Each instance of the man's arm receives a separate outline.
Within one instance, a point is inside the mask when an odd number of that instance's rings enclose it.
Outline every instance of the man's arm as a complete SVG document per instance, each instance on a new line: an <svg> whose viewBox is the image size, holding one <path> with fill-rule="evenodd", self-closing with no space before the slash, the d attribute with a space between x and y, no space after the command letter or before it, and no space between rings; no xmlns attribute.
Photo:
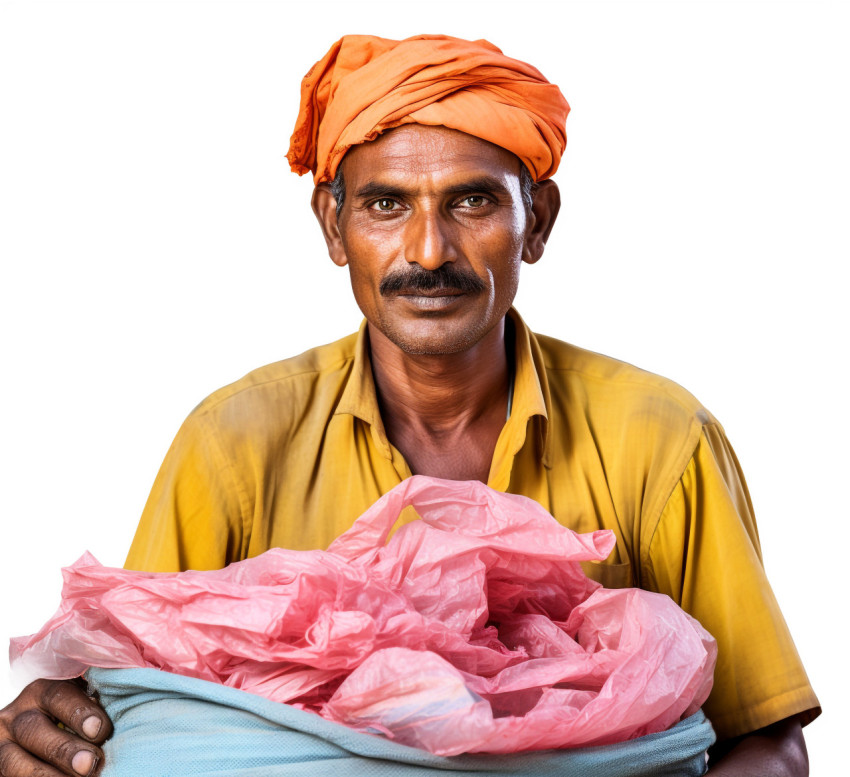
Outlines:
<svg viewBox="0 0 850 777"><path fill-rule="evenodd" d="M642 577L642 586L669 595L717 639L718 655L712 692L703 708L721 742L736 744L734 757L731 747L725 747L730 765L743 758L771 758L772 749L778 748L779 758L786 759L786 736L775 736L780 721L793 721L795 728L814 719L821 710L766 576L762 562L757 530L746 486L736 458L719 425L706 425L691 460L668 500L658 522L648 527L653 530ZM797 751L805 753L802 742L789 734L788 747L798 740ZM726 768L726 761L715 758L715 769ZM780 726L779 733L789 733Z"/></svg>
<svg viewBox="0 0 850 777"><path fill-rule="evenodd" d="M103 753L99 746L112 734L112 724L100 705L86 694L81 686L73 681L38 680L25 687L16 700L0 711L0 777L60 777L66 775L77 777L98 774L103 761ZM65 729L58 728L57 722L62 723Z"/></svg>
<svg viewBox="0 0 850 777"><path fill-rule="evenodd" d="M716 745L710 752L709 777L807 777L809 773L808 756L800 722L795 716L778 722L745 736Z"/></svg>
<svg viewBox="0 0 850 777"><path fill-rule="evenodd" d="M204 570L218 569L247 556L248 535L245 531L245 515L251 507L242 504L240 494L253 494L254 484L243 483L232 471L229 457L222 449L217 429L201 410L196 410L183 422L159 470L142 514L124 568L148 572L176 572L188 569Z"/></svg>
<svg viewBox="0 0 850 777"><path fill-rule="evenodd" d="M242 517L237 495L221 471L226 465L210 432L194 412L182 426L165 459L153 487L128 558L127 568L154 572L219 568L242 556ZM39 680L26 687L16 700L0 711L0 777L48 777L94 775L101 771L104 758L100 745L112 734L112 724L99 704L85 694L82 686L72 682ZM67 730L56 727L60 721Z"/></svg>

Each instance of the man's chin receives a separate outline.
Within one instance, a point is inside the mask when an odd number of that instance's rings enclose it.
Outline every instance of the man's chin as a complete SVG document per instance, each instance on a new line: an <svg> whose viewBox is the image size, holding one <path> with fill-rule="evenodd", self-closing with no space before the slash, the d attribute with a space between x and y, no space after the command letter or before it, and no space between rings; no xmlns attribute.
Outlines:
<svg viewBox="0 0 850 777"><path fill-rule="evenodd" d="M406 354L420 356L436 356L456 354L468 350L478 343L487 331L482 322L476 322L471 326L466 326L458 322L432 319L405 323L393 322L381 327L381 332L395 345Z"/></svg>

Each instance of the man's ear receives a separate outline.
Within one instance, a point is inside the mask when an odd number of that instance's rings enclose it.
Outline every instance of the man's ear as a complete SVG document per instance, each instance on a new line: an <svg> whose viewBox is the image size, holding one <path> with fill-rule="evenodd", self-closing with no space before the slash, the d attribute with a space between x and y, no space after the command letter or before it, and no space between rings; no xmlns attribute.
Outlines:
<svg viewBox="0 0 850 777"><path fill-rule="evenodd" d="M320 226L328 248L329 256L335 264L341 267L346 265L348 261L340 234L337 215L337 205L329 184L323 183L315 187L311 201L311 206Z"/></svg>
<svg viewBox="0 0 850 777"><path fill-rule="evenodd" d="M557 184L553 180L549 179L537 184L533 197L532 211L529 218L522 260L530 264L536 263L542 257L544 249L560 209L561 200Z"/></svg>

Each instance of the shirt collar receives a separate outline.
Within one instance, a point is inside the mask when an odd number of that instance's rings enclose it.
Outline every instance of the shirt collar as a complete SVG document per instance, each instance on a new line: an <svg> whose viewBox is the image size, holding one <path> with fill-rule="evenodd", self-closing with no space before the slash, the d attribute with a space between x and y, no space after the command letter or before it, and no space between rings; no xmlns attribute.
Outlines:
<svg viewBox="0 0 850 777"><path fill-rule="evenodd" d="M508 314L514 326L515 339L514 368L514 391L512 411L502 435L508 446L507 453L514 457L525 444L531 418L537 422L531 425L542 462L548 469L551 465L551 437L548 423L551 400L542 353L535 337L515 309L511 308ZM334 415L350 414L369 424L374 443L382 455L389 460L393 456L380 413L371 366L367 322L363 320L356 338L352 368Z"/></svg>
<svg viewBox="0 0 850 777"><path fill-rule="evenodd" d="M380 414L373 375L371 367L367 322L364 318L359 329L355 344L352 368L334 415L349 414L361 419L369 425L374 443L382 455L388 460L392 460L392 452Z"/></svg>
<svg viewBox="0 0 850 777"><path fill-rule="evenodd" d="M515 376L513 405L511 415L503 432L509 435L511 456L516 455L525 443L528 432L534 434L541 461L548 469L551 465L551 436L549 432L549 422L551 402L546 370L541 349L534 334L527 326L515 309L511 308L508 315L514 325L515 339ZM532 418L536 422L530 425Z"/></svg>

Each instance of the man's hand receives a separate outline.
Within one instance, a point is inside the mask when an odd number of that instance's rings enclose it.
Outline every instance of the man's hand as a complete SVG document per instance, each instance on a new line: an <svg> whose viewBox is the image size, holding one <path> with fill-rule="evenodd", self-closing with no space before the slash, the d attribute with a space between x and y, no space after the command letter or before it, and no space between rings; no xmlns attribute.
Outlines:
<svg viewBox="0 0 850 777"><path fill-rule="evenodd" d="M800 722L796 717L792 717L727 743L720 743L713 748L708 777L806 777L809 773L808 756Z"/></svg>
<svg viewBox="0 0 850 777"><path fill-rule="evenodd" d="M103 753L99 746L112 734L112 724L103 710L77 683L70 681L37 680L26 687L15 701L0 711L0 777L61 777L68 774L74 777L98 774L103 760ZM57 723L62 723L66 729L58 728Z"/></svg>

